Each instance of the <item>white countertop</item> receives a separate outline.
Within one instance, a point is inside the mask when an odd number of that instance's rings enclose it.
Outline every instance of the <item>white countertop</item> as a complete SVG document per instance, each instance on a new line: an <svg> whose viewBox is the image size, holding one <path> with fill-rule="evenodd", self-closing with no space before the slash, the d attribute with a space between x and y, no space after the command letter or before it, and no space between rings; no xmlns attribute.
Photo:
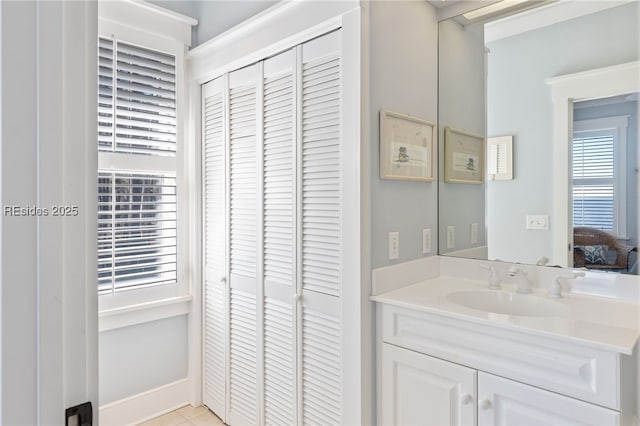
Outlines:
<svg viewBox="0 0 640 426"><path fill-rule="evenodd" d="M559 299L549 299L546 290L535 289L531 295L517 295L524 297L541 297L561 304L567 309L561 309L562 313L557 316L526 316L501 314L473 309L451 302L448 297L452 293L469 290L494 291L488 289L487 281L471 280L455 277L440 276L371 297L373 301L464 320L513 330L536 335L556 338L597 348L631 355L640 334L640 309L636 303L589 296L563 293L563 297ZM504 285L501 291L513 293L515 288L510 285Z"/></svg>

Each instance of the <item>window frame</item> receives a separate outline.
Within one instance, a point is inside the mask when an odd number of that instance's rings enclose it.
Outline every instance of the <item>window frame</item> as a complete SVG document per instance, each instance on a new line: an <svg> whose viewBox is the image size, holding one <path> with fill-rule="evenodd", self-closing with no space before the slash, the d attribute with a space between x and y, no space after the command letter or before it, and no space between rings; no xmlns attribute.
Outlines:
<svg viewBox="0 0 640 426"><path fill-rule="evenodd" d="M613 136L614 161L613 168L614 172L613 183L613 206L614 212L612 233L619 239L627 239L627 186L626 182L627 170L626 160L627 150L627 140L628 116L612 116L593 119L589 119L574 121L573 126L573 132L571 140L570 153L573 149L573 141L576 137L601 136L605 134ZM573 195L570 202L571 209L571 217L573 217ZM571 174L571 188L573 188L575 179ZM569 169L572 170L573 166L573 157L571 153L571 163Z"/></svg>
<svg viewBox="0 0 640 426"><path fill-rule="evenodd" d="M176 208L177 212L176 221L177 234L176 245L176 283L137 288L122 289L122 291L98 293L99 312L101 316L127 309L136 309L153 304L163 304L170 300L182 300L191 293L187 272L188 268L188 231L187 220L188 216L187 181L185 174L185 148L184 137L186 110L186 81L185 44L177 39L169 38L144 30L144 23L135 28L99 15L98 37L113 39L175 56L176 72L176 156L151 156L102 151L98 150L97 140L95 141L98 158L98 169L96 173L104 171L118 171L136 173L157 173L170 172L176 175ZM96 293L98 291L96 276Z"/></svg>

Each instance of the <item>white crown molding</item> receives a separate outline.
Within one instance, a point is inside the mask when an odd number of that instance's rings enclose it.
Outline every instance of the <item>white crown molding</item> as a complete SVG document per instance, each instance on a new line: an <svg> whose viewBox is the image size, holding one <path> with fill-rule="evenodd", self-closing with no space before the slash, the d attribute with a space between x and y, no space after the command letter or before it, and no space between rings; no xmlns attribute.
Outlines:
<svg viewBox="0 0 640 426"><path fill-rule="evenodd" d="M565 0L561 0L511 16L485 24L485 43L489 43L495 41L572 19L591 14L622 5L636 0L589 1Z"/></svg>
<svg viewBox="0 0 640 426"><path fill-rule="evenodd" d="M140 0L100 0L98 3L98 15L99 19L114 22L157 35L161 37L174 39L187 46L191 46L191 27L198 24L197 20L150 3Z"/></svg>
<svg viewBox="0 0 640 426"><path fill-rule="evenodd" d="M440 0L433 0L428 2L437 8L437 13L438 21L442 21L448 19L461 15L498 2L500 0L456 0L452 1Z"/></svg>
<svg viewBox="0 0 640 426"><path fill-rule="evenodd" d="M201 84L229 71L243 67L265 57L274 55L295 45L319 36L342 26L342 17L348 12L361 7L357 0L322 2L311 0L284 0L221 34L201 44L188 52L187 57L191 65L190 74L191 80Z"/></svg>

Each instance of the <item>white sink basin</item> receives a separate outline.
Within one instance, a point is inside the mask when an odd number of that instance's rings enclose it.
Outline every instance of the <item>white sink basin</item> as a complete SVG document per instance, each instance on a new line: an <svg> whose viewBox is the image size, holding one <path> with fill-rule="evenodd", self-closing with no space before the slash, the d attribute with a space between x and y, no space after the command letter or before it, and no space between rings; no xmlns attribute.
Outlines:
<svg viewBox="0 0 640 426"><path fill-rule="evenodd" d="M468 290L450 293L446 297L453 303L477 310L494 313L513 316L528 316L541 317L564 316L567 310L564 305L556 301L529 294L519 294L500 291L480 290Z"/></svg>

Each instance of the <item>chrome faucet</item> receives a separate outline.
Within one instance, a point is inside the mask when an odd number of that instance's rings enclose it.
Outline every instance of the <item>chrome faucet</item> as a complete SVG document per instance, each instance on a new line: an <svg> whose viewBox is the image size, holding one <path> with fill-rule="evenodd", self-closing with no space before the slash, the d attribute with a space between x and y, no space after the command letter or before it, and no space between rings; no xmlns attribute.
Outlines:
<svg viewBox="0 0 640 426"><path fill-rule="evenodd" d="M525 294L532 292L532 283L529 279L526 272L519 268L512 266L508 272L509 276L515 277L515 282L517 287L516 292Z"/></svg>
<svg viewBox="0 0 640 426"><path fill-rule="evenodd" d="M563 283L568 284L567 280L585 276L585 272L572 272L566 275L559 275L554 277L551 284L549 288L549 297L554 298L562 298L562 289L563 291L562 285Z"/></svg>
<svg viewBox="0 0 640 426"><path fill-rule="evenodd" d="M491 265L479 265L481 268L490 271L489 277L488 279L489 285L488 289L501 289L500 278L495 267Z"/></svg>

